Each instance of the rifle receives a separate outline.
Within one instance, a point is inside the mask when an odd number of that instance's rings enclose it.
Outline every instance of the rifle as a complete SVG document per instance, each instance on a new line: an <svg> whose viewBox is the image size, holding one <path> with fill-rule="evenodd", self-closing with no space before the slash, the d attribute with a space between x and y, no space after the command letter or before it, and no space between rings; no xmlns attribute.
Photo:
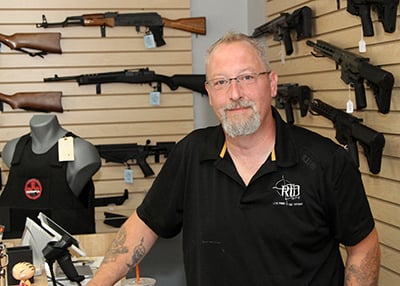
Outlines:
<svg viewBox="0 0 400 286"><path fill-rule="evenodd" d="M48 23L45 15L42 15L42 23L35 24L37 28L63 27L72 26L100 26L101 32L101 36L105 37L105 27L126 26L135 26L136 31L140 33L140 27L146 27L153 35L157 46L165 45L165 42L163 38L163 27L172 28L194 33L204 35L206 34L205 17L200 17L182 18L174 20L164 18L156 12L142 13L134 13L120 14L117 12L105 12L107 13L87 14L79 16L72 16L68 17L62 22L52 23Z"/></svg>
<svg viewBox="0 0 400 286"><path fill-rule="evenodd" d="M343 50L324 41L318 39L316 43L309 40L307 40L306 44L314 48L314 50L317 54L311 53L317 57L328 57L336 62L336 67L341 66L341 79L347 84L353 84L355 91L355 96L357 109L361 109L367 107L364 84L364 80L366 80L368 85L373 91L379 112L385 114L390 111L391 94L394 83L394 78L391 73L369 63L369 58L362 57L348 51Z"/></svg>
<svg viewBox="0 0 400 286"><path fill-rule="evenodd" d="M61 101L62 92L51 92L47 91L45 92L22 92L16 93L12 95L6 95L0 92L0 111L3 111L3 102L8 104L14 109L19 108L27 110L46 112L51 112L51 111L63 113L63 109Z"/></svg>
<svg viewBox="0 0 400 286"><path fill-rule="evenodd" d="M109 144L105 144L95 145L99 153L100 157L104 158L107 162L111 162L127 164L129 167L134 160L139 166L146 177L154 175L154 172L149 165L146 160L148 156L154 156L155 163L160 163L160 155L164 155L166 158L170 152L176 144L175 142L158 142L154 145L150 145L150 140L147 140L145 145L139 145L136 143Z"/></svg>
<svg viewBox="0 0 400 286"><path fill-rule="evenodd" d="M281 13L280 16L256 28L255 29L251 37L257 38L265 34L273 34L273 39L276 41L283 41L285 48L286 55L291 55L293 52L293 47L291 37L291 30L295 29L297 37L296 40L298 41L302 39L309 38L312 36L312 11L310 7L306 6L295 10L292 14L288 13Z"/></svg>
<svg viewBox="0 0 400 286"><path fill-rule="evenodd" d="M281 109L285 109L287 123L291 124L295 123L294 122L293 110L292 105L299 104L301 117L305 117L309 108L309 105L312 99L312 93L311 89L307 86L300 86L297 84L287 83L285 84L278 84L278 88L277 95L275 98L275 103L277 108Z"/></svg>
<svg viewBox="0 0 400 286"><path fill-rule="evenodd" d="M310 110L332 121L336 130L336 135L335 137L341 144L346 146L348 151L355 162L359 167L359 159L358 155L357 142L362 146L368 163L369 169L374 175L380 172L383 148L385 144L385 139L382 133L380 133L360 123L362 119L353 116L341 110L335 108L315 98L310 105Z"/></svg>
<svg viewBox="0 0 400 286"><path fill-rule="evenodd" d="M374 36L374 31L373 27L370 13L371 9L377 13L378 19L382 24L385 32L392 33L396 30L397 7L400 0L347 0L347 11L351 14L357 16L361 18L362 27L364 36Z"/></svg>
<svg viewBox="0 0 400 286"><path fill-rule="evenodd" d="M26 53L33 57L38 56L43 58L45 54L52 53L62 54L60 43L61 33L14 33L16 34L8 35L0 34L0 42L8 46L12 50L16 50L21 52ZM40 51L38 52L31 52L25 49L32 49Z"/></svg>
<svg viewBox="0 0 400 286"><path fill-rule="evenodd" d="M44 78L44 82L64 81L73 80L77 81L79 85L85 85L96 84L96 93L101 95L101 84L106 83L118 82L138 84L149 83L157 82L157 91L161 92L161 83L165 83L172 90L177 90L180 86L203 94L207 94L204 83L205 83L205 74L200 74L196 75L186 74L169 76L157 74L153 71L146 68L142 68L137 70L126 70L115 72L111 72L90 74L86 74L75 76L70 76L60 77L56 74L53 78Z"/></svg>

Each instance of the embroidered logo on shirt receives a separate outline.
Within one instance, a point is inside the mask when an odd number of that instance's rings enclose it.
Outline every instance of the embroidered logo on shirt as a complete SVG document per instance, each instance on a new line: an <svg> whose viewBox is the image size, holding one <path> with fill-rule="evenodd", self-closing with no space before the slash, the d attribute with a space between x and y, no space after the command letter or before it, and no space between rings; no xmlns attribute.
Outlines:
<svg viewBox="0 0 400 286"><path fill-rule="evenodd" d="M25 194L28 199L34 200L39 199L42 193L42 186L39 180L34 178L31 179L30 179L25 183L24 190Z"/></svg>
<svg viewBox="0 0 400 286"><path fill-rule="evenodd" d="M301 197L301 190L300 185L296 184L294 184L289 181L283 176L282 175L282 179L275 183L274 187L273 185L273 190L275 190L278 195L272 204L274 205L285 206L302 206L303 204Z"/></svg>

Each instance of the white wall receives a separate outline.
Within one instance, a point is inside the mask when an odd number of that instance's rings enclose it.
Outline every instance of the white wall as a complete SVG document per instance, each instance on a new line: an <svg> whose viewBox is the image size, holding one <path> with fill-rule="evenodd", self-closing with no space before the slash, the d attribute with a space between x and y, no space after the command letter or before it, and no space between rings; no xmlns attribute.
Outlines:
<svg viewBox="0 0 400 286"><path fill-rule="evenodd" d="M265 0L191 0L191 17L202 16L206 16L207 34L204 36L192 36L193 66L193 73L205 73L205 67L204 62L205 52L209 46L229 30L250 34L253 32L254 28L266 23L265 12ZM194 128L198 128L217 124L217 119L208 102L208 97L194 94Z"/></svg>

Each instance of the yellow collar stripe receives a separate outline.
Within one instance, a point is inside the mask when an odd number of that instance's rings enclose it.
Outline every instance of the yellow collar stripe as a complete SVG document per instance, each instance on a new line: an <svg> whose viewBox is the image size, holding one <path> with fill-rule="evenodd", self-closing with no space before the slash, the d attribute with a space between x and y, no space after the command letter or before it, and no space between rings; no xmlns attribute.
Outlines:
<svg viewBox="0 0 400 286"><path fill-rule="evenodd" d="M226 142L224 142L224 144L220 152L219 157L222 158L225 156L226 150L227 149Z"/></svg>
<svg viewBox="0 0 400 286"><path fill-rule="evenodd" d="M276 161L276 156L274 148L273 148L271 152L271 159L272 161Z"/></svg>
<svg viewBox="0 0 400 286"><path fill-rule="evenodd" d="M226 142L224 142L224 144L219 154L219 157L222 158L224 157L227 149ZM276 156L274 148L273 147L271 154L271 159L272 161L276 161Z"/></svg>

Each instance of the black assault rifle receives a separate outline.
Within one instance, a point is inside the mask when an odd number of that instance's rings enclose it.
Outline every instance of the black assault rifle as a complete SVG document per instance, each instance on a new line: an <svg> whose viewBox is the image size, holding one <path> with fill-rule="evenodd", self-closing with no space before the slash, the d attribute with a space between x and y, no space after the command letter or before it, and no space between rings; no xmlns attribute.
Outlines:
<svg viewBox="0 0 400 286"><path fill-rule="evenodd" d="M122 163L123 164L130 165L136 162L139 166L146 177L154 175L154 172L149 165L146 160L148 156L154 156L155 163L159 163L161 154L166 158L170 152L174 147L176 143L174 142L158 142L154 145L150 145L150 140L147 140L146 145L139 145L135 143L109 144L95 145L99 153L100 157L104 158L106 162Z"/></svg>
<svg viewBox="0 0 400 286"><path fill-rule="evenodd" d="M347 11L351 14L360 17L364 36L374 36L374 31L371 18L371 9L377 13L379 21L382 23L385 32L392 33L396 30L397 7L400 0L347 0Z"/></svg>
<svg viewBox="0 0 400 286"><path fill-rule="evenodd" d="M204 35L206 34L205 17L198 17L184 18L173 20L164 18L156 12L119 14L118 12L105 12L107 13L87 14L79 16L72 16L68 17L62 22L52 23L48 23L45 15L42 15L42 23L35 24L37 28L42 28L76 26L100 26L101 30L101 36L105 37L105 27L124 26L134 26L137 32L140 32L140 27L145 27L153 34L156 46L161 46L166 44L163 38L163 27L172 28L194 33Z"/></svg>
<svg viewBox="0 0 400 286"><path fill-rule="evenodd" d="M357 109L361 109L367 106L365 93L364 80L366 80L367 84L373 91L379 112L385 114L390 111L391 95L394 82L394 78L391 73L369 63L369 58L365 58L339 48L319 39L316 43L309 40L305 43L309 46L313 47L316 54L312 53L315 57L328 57L336 62L336 67L341 66L341 79L347 84L354 86L356 103Z"/></svg>
<svg viewBox="0 0 400 286"><path fill-rule="evenodd" d="M161 83L167 84L172 91L182 87L207 95L207 92L205 88L205 74L184 74L169 76L157 74L153 71L145 68L134 70L126 70L114 72L110 72L78 75L76 76L68 76L60 77L56 74L54 77L44 78L44 82L67 81L72 80L77 81L79 85L87 85L96 84L96 93L101 95L101 84L117 82L137 84L149 83L150 85L155 82L157 83L157 91L161 92Z"/></svg>
<svg viewBox="0 0 400 286"><path fill-rule="evenodd" d="M299 86L296 82L295 84L291 83L284 84L278 84L278 88L277 95L275 98L275 106L280 109L285 109L286 117L286 122L293 125L294 121L293 109L292 105L299 104L301 117L305 117L309 108L309 105L312 99L312 93L311 89L307 86Z"/></svg>
<svg viewBox="0 0 400 286"><path fill-rule="evenodd" d="M359 167L359 161L357 143L358 141L362 147L368 162L369 170L374 174L380 173L383 148L385 144L385 139L382 133L380 133L362 124L362 119L357 118L341 110L335 108L315 98L310 105L310 109L312 114L316 113L325 117L333 122L336 132L336 138L340 144L346 146L348 151L355 162Z"/></svg>
<svg viewBox="0 0 400 286"><path fill-rule="evenodd" d="M280 16L256 28L255 29L252 35L253 38L257 38L262 36L266 34L273 34L273 39L276 41L283 41L285 48L286 55L291 55L293 52L293 46L291 38L291 31L295 29L297 37L296 40L298 41L302 39L309 38L312 36L312 11L310 7L306 6L295 10L292 14L288 13L281 13Z"/></svg>

